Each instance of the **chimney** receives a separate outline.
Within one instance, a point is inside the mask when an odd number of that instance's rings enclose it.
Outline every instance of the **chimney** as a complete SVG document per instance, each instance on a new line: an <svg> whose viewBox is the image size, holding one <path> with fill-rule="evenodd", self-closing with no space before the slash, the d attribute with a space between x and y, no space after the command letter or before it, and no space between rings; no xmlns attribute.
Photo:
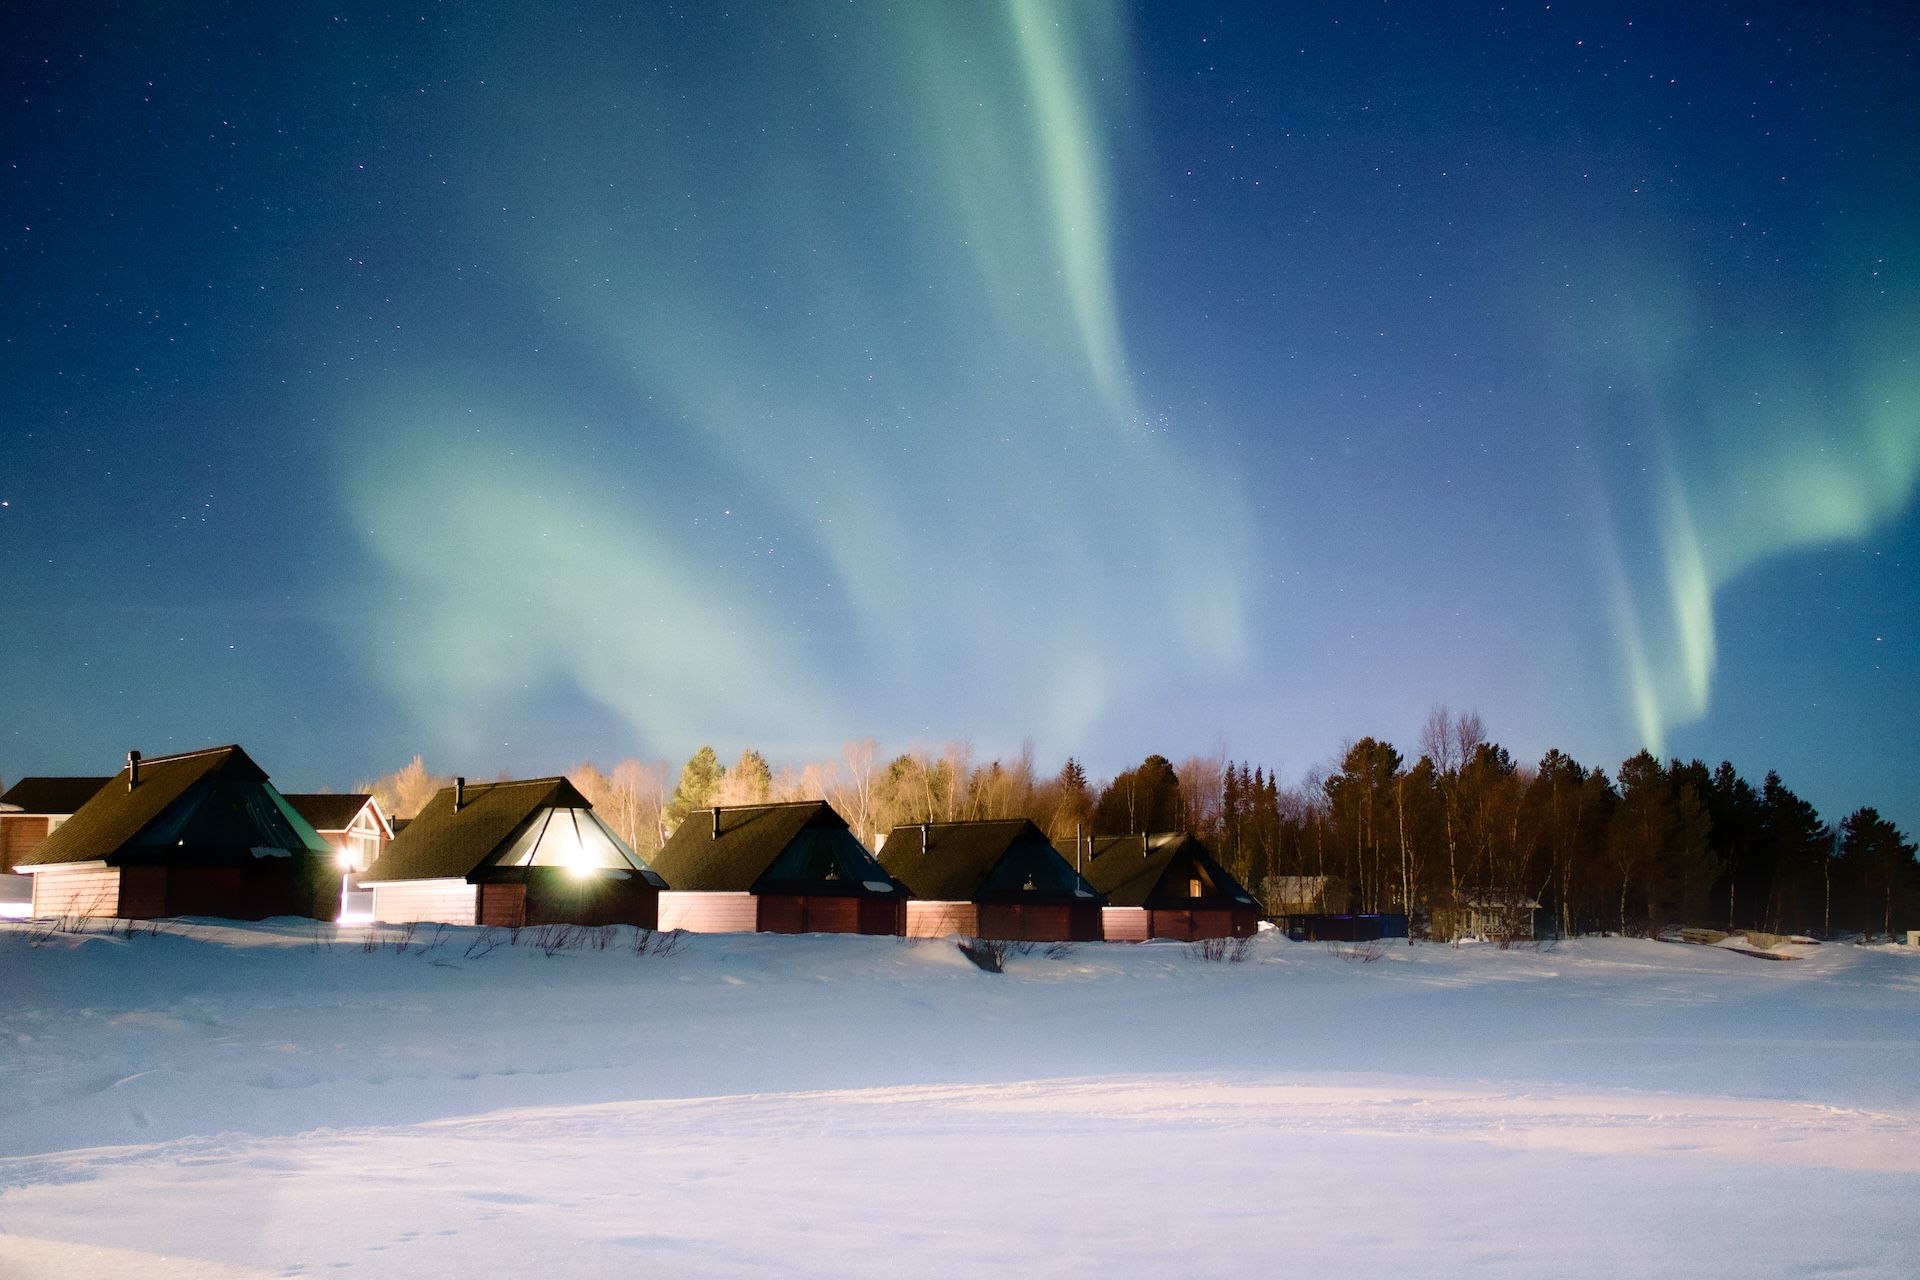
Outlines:
<svg viewBox="0 0 1920 1280"><path fill-rule="evenodd" d="M464 804L464 791L466 779L462 776L456 776L454 780L454 787L453 808L456 813L460 811Z"/></svg>
<svg viewBox="0 0 1920 1280"><path fill-rule="evenodd" d="M714 805L711 811L712 824L711 829L711 838L716 841L720 833L720 806Z"/></svg>
<svg viewBox="0 0 1920 1280"><path fill-rule="evenodd" d="M128 788L130 792L137 786L139 779L139 767L142 757L140 752L136 750L130 750L127 754Z"/></svg>

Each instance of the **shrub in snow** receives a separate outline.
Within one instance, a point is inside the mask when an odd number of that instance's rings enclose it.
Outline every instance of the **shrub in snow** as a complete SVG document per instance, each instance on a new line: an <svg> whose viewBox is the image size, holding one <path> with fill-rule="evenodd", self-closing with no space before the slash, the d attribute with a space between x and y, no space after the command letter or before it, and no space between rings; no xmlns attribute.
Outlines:
<svg viewBox="0 0 1920 1280"><path fill-rule="evenodd" d="M675 929L663 931L643 928L636 930L633 947L634 954L638 956L655 956L664 958L679 950L687 935L685 930Z"/></svg>
<svg viewBox="0 0 1920 1280"><path fill-rule="evenodd" d="M987 973L1003 973L1005 959L1013 944L1001 939L965 938L958 943L960 951L979 968Z"/></svg>
<svg viewBox="0 0 1920 1280"><path fill-rule="evenodd" d="M1207 962L1242 963L1247 959L1251 938L1208 938L1194 941L1185 947L1188 957Z"/></svg>

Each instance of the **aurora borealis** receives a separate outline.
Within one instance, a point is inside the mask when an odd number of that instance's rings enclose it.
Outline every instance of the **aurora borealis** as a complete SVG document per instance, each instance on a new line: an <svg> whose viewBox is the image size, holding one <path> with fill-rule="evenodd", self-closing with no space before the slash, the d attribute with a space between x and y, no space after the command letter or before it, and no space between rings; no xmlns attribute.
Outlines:
<svg viewBox="0 0 1920 1280"><path fill-rule="evenodd" d="M554 771L585 757L684 756L702 741L793 758L869 733L892 745L967 736L987 756L1034 738L1043 761L1077 753L1098 770L1224 744L1297 776L1361 733L1410 744L1430 705L1473 706L1517 757L1555 746L1608 767L1639 747L1781 771L1828 815L1874 802L1913 829L1919 687L1920 275L1920 20L1895 8L1539 6L1430 14L1386 7L1010 3L472 7L202 13L192 6L48 6L7 16L0 468L0 773L105 771L117 754L240 739L291 786L347 785L421 751L444 769Z"/></svg>

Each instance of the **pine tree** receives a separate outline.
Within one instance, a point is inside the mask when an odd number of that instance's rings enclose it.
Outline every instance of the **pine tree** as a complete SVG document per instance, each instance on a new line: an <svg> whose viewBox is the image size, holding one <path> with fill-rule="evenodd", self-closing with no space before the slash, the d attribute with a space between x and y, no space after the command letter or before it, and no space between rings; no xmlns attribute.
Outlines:
<svg viewBox="0 0 1920 1280"><path fill-rule="evenodd" d="M1892 935L1894 912L1903 889L1915 882L1915 848L1892 823L1882 818L1874 808L1858 809L1841 824L1841 856L1844 866L1859 886L1857 915L1862 933Z"/></svg>
<svg viewBox="0 0 1920 1280"><path fill-rule="evenodd" d="M1812 806L1786 787L1776 772L1768 772L1760 792L1760 840L1772 865L1772 881L1765 926L1770 932L1783 933L1814 927L1824 893L1823 872L1831 851L1831 835Z"/></svg>
<svg viewBox="0 0 1920 1280"><path fill-rule="evenodd" d="M1090 834L1092 830L1093 800L1086 772L1076 758L1069 757L1054 781L1056 795L1047 824L1049 835L1056 840L1076 839Z"/></svg>
<svg viewBox="0 0 1920 1280"><path fill-rule="evenodd" d="M1155 754L1147 757L1139 766L1116 777L1102 793L1095 811L1095 830L1101 834L1115 835L1174 830L1178 827L1182 810L1179 781L1171 762L1161 755Z"/></svg>
<svg viewBox="0 0 1920 1280"><path fill-rule="evenodd" d="M693 811L711 806L725 773L713 748L703 744L687 762L663 815L669 830L675 828Z"/></svg>
<svg viewBox="0 0 1920 1280"><path fill-rule="evenodd" d="M1712 887L1725 870L1725 864L1711 844L1711 815L1701 791L1694 778L1682 776L1673 783L1674 826L1668 852L1671 899L1679 922L1685 924L1704 924L1710 919ZM1695 762L1703 777L1706 770Z"/></svg>
<svg viewBox="0 0 1920 1280"><path fill-rule="evenodd" d="M1240 866L1242 847L1241 826L1243 822L1241 788L1235 767L1230 761L1223 774L1222 793L1222 855L1228 866Z"/></svg>
<svg viewBox="0 0 1920 1280"><path fill-rule="evenodd" d="M1669 789L1660 763L1644 750L1622 763L1620 770L1621 802L1609 827L1607 852L1618 886L1616 913L1620 929L1626 932L1630 918L1630 901L1634 888L1640 888L1642 903L1654 896L1648 888L1676 821Z"/></svg>
<svg viewBox="0 0 1920 1280"><path fill-rule="evenodd" d="M1742 926L1742 911L1757 925L1756 905L1766 902L1771 868L1764 863L1762 844L1758 838L1759 804L1752 786L1738 774L1731 762L1723 761L1714 771L1705 797L1711 820L1711 840L1716 854L1725 864L1726 927L1731 930Z"/></svg>

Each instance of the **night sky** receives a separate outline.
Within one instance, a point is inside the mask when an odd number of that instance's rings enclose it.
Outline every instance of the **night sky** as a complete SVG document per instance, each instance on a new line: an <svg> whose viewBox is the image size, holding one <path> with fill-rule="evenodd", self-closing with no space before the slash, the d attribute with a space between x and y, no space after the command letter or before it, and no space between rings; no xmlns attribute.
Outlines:
<svg viewBox="0 0 1920 1280"><path fill-rule="evenodd" d="M421 752L441 772L556 772L584 758L683 757L702 742L798 760L870 733L891 749L965 736L983 758L1033 739L1043 768L1075 752L1097 773L1223 746L1295 780L1362 733L1411 747L1431 705L1479 709L1491 735L1527 761L1552 744L1609 770L1638 747L1780 773L1832 821L1862 802L1920 828L1920 19L1909 4L1705 6L1138 5L969 3L696 5L7 5L0 135L0 774L111 771L120 755L242 741L285 788L347 787Z"/></svg>

